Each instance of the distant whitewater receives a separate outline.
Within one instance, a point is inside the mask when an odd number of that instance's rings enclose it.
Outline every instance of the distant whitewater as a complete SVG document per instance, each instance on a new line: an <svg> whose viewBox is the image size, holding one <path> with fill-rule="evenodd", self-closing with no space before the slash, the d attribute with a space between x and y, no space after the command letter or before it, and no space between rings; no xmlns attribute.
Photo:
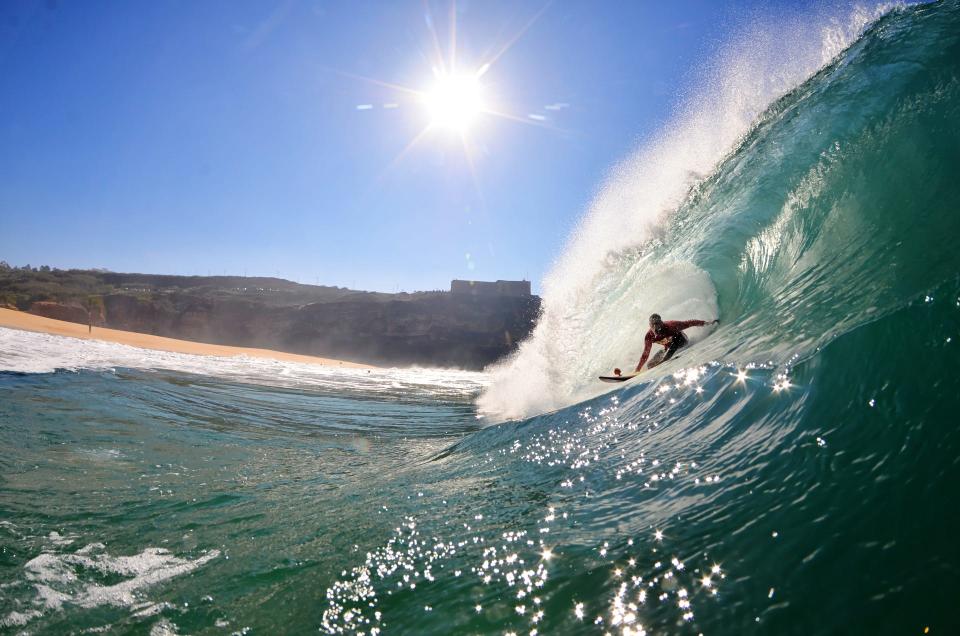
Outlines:
<svg viewBox="0 0 960 636"><path fill-rule="evenodd" d="M79 339L0 327L0 371L35 374L82 370L111 372L117 369L136 369L148 371L173 371L214 377L225 381L308 390L326 390L348 395L412 398L424 395L435 398L470 400L478 393L485 379L481 373L441 369L419 368L396 369L390 368L347 368L239 355L227 357L187 354L140 348L106 341Z"/></svg>
<svg viewBox="0 0 960 636"><path fill-rule="evenodd" d="M946 185L952 159L948 145L958 86L941 49L947 33L928 14L933 8L896 9L882 6L841 15L829 12L786 22L759 20L732 42L703 73L671 122L615 168L544 284L542 317L534 333L509 360L493 368L491 383L479 401L481 411L494 420L526 417L582 401L610 388L596 383L595 376L617 367L632 368L639 357L648 314L656 312L668 319L722 319L722 326L703 343L710 330L692 329L694 349L685 354L685 365L707 360L782 365L810 352L827 338L877 317L904 302L908 294L890 292L889 285L926 261L940 262L912 287L911 292L950 273L941 223L917 225L929 211L918 202Z"/></svg>

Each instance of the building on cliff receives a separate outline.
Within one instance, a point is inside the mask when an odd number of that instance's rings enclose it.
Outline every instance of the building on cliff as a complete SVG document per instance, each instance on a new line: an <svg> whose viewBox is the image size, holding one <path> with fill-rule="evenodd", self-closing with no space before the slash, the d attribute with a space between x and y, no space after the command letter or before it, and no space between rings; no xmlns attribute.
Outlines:
<svg viewBox="0 0 960 636"><path fill-rule="evenodd" d="M530 282L525 280L521 281L512 281L498 280L494 282L459 280L454 279L451 283L451 294L457 294L493 297L527 297L532 296Z"/></svg>

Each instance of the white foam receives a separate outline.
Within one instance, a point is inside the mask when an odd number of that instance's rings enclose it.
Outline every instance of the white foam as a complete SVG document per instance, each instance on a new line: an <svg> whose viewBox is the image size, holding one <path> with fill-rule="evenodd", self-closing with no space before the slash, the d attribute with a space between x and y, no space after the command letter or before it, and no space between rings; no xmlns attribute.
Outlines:
<svg viewBox="0 0 960 636"><path fill-rule="evenodd" d="M67 604L88 609L103 605L131 607L138 615L153 615L164 608L145 613L142 604L138 604L137 595L147 588L177 576L191 572L219 556L219 550L212 550L193 560L178 557L163 548L148 547L138 554L127 556L112 556L104 551L103 543L92 543L73 553L58 553L46 551L24 564L24 579L35 587L37 595L35 603L43 609L57 611ZM25 612L12 612L0 621L0 625L21 625L43 614L39 608ZM90 570L99 574L110 574L126 577L124 581L111 585L103 585L85 580ZM57 547L64 544L55 532L50 534L52 543ZM151 608L160 606L148 603Z"/></svg>
<svg viewBox="0 0 960 636"><path fill-rule="evenodd" d="M697 183L713 172L718 164L735 149L769 105L815 73L859 37L865 28L893 6L887 3L871 9L858 7L843 16L824 8L823 12L791 18L776 15L758 16L698 71L694 89L681 98L673 120L648 139L634 154L614 167L543 284L542 316L532 336L509 361L491 369L491 383L479 400L481 412L493 420L524 417L573 404L601 390L590 385L599 373L638 359L648 313L660 313L667 319L716 318L716 294L708 275L691 264L691 246L680 236L661 237L665 244L651 251L651 244Z"/></svg>
<svg viewBox="0 0 960 636"><path fill-rule="evenodd" d="M153 616L169 609L174 609L173 605L167 602L162 602L156 603L147 602L133 606L133 616L140 618Z"/></svg>
<svg viewBox="0 0 960 636"><path fill-rule="evenodd" d="M11 612L5 617L0 620L0 627L23 626L35 618L42 616L42 612L35 610L29 610L25 612L19 612L15 611Z"/></svg>
<svg viewBox="0 0 960 636"><path fill-rule="evenodd" d="M166 370L214 376L228 380L288 387L314 387L370 393L384 392L456 398L474 396L485 383L485 376L481 373L444 369L357 369L243 356L223 357L174 353L133 347L121 344L95 340L86 340L0 327L0 370L22 373L48 373L60 371L131 369Z"/></svg>
<svg viewBox="0 0 960 636"><path fill-rule="evenodd" d="M73 543L76 538L75 534L66 536L62 535L56 531L51 531L48 536L48 540L54 545L61 546L65 546Z"/></svg>
<svg viewBox="0 0 960 636"><path fill-rule="evenodd" d="M166 619L162 619L151 627L150 636L177 636L179 633L175 624Z"/></svg>

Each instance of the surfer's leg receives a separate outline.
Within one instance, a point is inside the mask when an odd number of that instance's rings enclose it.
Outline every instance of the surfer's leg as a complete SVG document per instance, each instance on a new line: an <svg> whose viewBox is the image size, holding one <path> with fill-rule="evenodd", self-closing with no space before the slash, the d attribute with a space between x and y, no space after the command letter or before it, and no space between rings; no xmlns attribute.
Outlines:
<svg viewBox="0 0 960 636"><path fill-rule="evenodd" d="M677 351L688 343L687 338L681 334L681 335L672 339L671 343L667 349L663 358L663 362L669 360Z"/></svg>

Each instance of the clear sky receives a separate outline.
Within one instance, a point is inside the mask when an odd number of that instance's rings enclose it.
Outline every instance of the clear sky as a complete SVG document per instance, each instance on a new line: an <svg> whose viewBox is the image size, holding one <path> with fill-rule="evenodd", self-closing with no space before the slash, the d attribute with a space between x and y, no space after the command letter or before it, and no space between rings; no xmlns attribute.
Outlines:
<svg viewBox="0 0 960 636"><path fill-rule="evenodd" d="M281 1L46 1L0 2L0 259L11 263L158 273L275 275L299 281L384 291L447 288L452 278L533 280L535 290L610 168L663 123L697 70L752 7L746 3L558 0L554 3L486 0L450 2ZM481 102L471 124L458 128L438 120L435 90L442 69L471 78L470 99Z"/></svg>

